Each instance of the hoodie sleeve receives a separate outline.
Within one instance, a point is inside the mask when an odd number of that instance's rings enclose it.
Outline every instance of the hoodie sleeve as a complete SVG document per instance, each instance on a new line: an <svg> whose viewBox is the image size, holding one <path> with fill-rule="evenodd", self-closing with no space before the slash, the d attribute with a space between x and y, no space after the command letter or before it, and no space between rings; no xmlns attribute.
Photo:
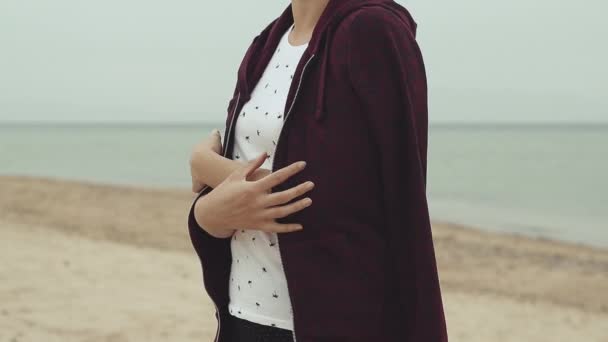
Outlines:
<svg viewBox="0 0 608 342"><path fill-rule="evenodd" d="M447 334L426 197L426 163L428 123L427 116L427 88L425 70L420 50L415 40L415 23L383 7L374 7L359 11L350 23L347 59L347 68L352 86L364 109L372 143L377 146L385 214L385 221L394 275L393 280L396 284L400 315L409 342L447 342Z"/></svg>

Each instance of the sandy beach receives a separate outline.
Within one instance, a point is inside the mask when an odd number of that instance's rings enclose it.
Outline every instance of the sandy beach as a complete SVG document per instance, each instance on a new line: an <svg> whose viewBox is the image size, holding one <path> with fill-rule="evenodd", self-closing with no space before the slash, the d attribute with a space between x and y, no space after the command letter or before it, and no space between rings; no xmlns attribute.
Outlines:
<svg viewBox="0 0 608 342"><path fill-rule="evenodd" d="M217 329L212 306L203 288L199 262L191 246L186 227L186 215L193 195L186 190L146 189L22 177L0 177L0 341L211 341ZM480 231L444 223L435 223L433 229L450 338L452 342L511 341L515 342L608 341L608 250L567 243Z"/></svg>

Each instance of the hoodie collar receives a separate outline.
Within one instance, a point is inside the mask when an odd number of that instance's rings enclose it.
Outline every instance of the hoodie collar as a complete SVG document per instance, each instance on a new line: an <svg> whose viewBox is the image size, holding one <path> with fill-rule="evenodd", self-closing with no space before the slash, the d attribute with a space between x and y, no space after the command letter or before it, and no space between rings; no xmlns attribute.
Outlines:
<svg viewBox="0 0 608 342"><path fill-rule="evenodd" d="M280 39L286 31L294 22L291 2L277 18L270 23L259 35L255 37L251 47L250 47L238 72L239 84L239 90L242 96L246 101L250 98L253 88L260 78L279 43ZM364 2L364 0L330 0L320 17L315 27L303 57L307 59L318 52L322 42L325 32L341 8L350 4ZM250 62L255 59L255 63Z"/></svg>
<svg viewBox="0 0 608 342"><path fill-rule="evenodd" d="M296 70L296 75L293 80L300 79L303 66L312 56L321 63L317 89L314 117L319 121L323 115L323 96L325 89L325 76L329 51L330 37L334 27L348 14L362 7L371 6L381 6L390 10L408 22L414 33L417 25L406 10L402 7L393 0L329 0L314 29L308 45ZM238 88L242 99L246 101L250 99L254 87L261 77L284 33L293 25L294 21L291 2L277 18L270 23L253 41L245 55L238 72Z"/></svg>

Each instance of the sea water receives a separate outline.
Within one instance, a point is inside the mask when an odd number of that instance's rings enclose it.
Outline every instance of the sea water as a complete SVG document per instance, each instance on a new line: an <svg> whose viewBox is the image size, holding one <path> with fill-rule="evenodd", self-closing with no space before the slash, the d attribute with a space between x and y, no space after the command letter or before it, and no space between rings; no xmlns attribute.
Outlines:
<svg viewBox="0 0 608 342"><path fill-rule="evenodd" d="M505 231L608 247L608 126L524 125L455 125L443 124L430 126L428 161L428 197L432 219L472 226L484 229ZM117 184L160 187L190 187L189 157L193 145L208 135L214 126L223 131L223 124L112 125L108 124L98 125L71 124L61 125L18 125L0 124L0 175L29 175Z"/></svg>

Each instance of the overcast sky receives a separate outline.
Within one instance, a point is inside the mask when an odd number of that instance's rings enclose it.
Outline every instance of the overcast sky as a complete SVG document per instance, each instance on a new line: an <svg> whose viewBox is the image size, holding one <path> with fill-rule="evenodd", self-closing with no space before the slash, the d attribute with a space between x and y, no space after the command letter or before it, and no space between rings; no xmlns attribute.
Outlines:
<svg viewBox="0 0 608 342"><path fill-rule="evenodd" d="M71 0L0 0L0 120L55 121L198 121L223 122L226 105L236 80L236 70L246 48L254 36L285 8L289 1L117 0L94 1ZM608 122L608 22L604 19L608 10L608 2L604 0L502 0L400 0L410 10L419 24L418 39L423 51L429 79L430 117L432 122L455 121L601 121Z"/></svg>

